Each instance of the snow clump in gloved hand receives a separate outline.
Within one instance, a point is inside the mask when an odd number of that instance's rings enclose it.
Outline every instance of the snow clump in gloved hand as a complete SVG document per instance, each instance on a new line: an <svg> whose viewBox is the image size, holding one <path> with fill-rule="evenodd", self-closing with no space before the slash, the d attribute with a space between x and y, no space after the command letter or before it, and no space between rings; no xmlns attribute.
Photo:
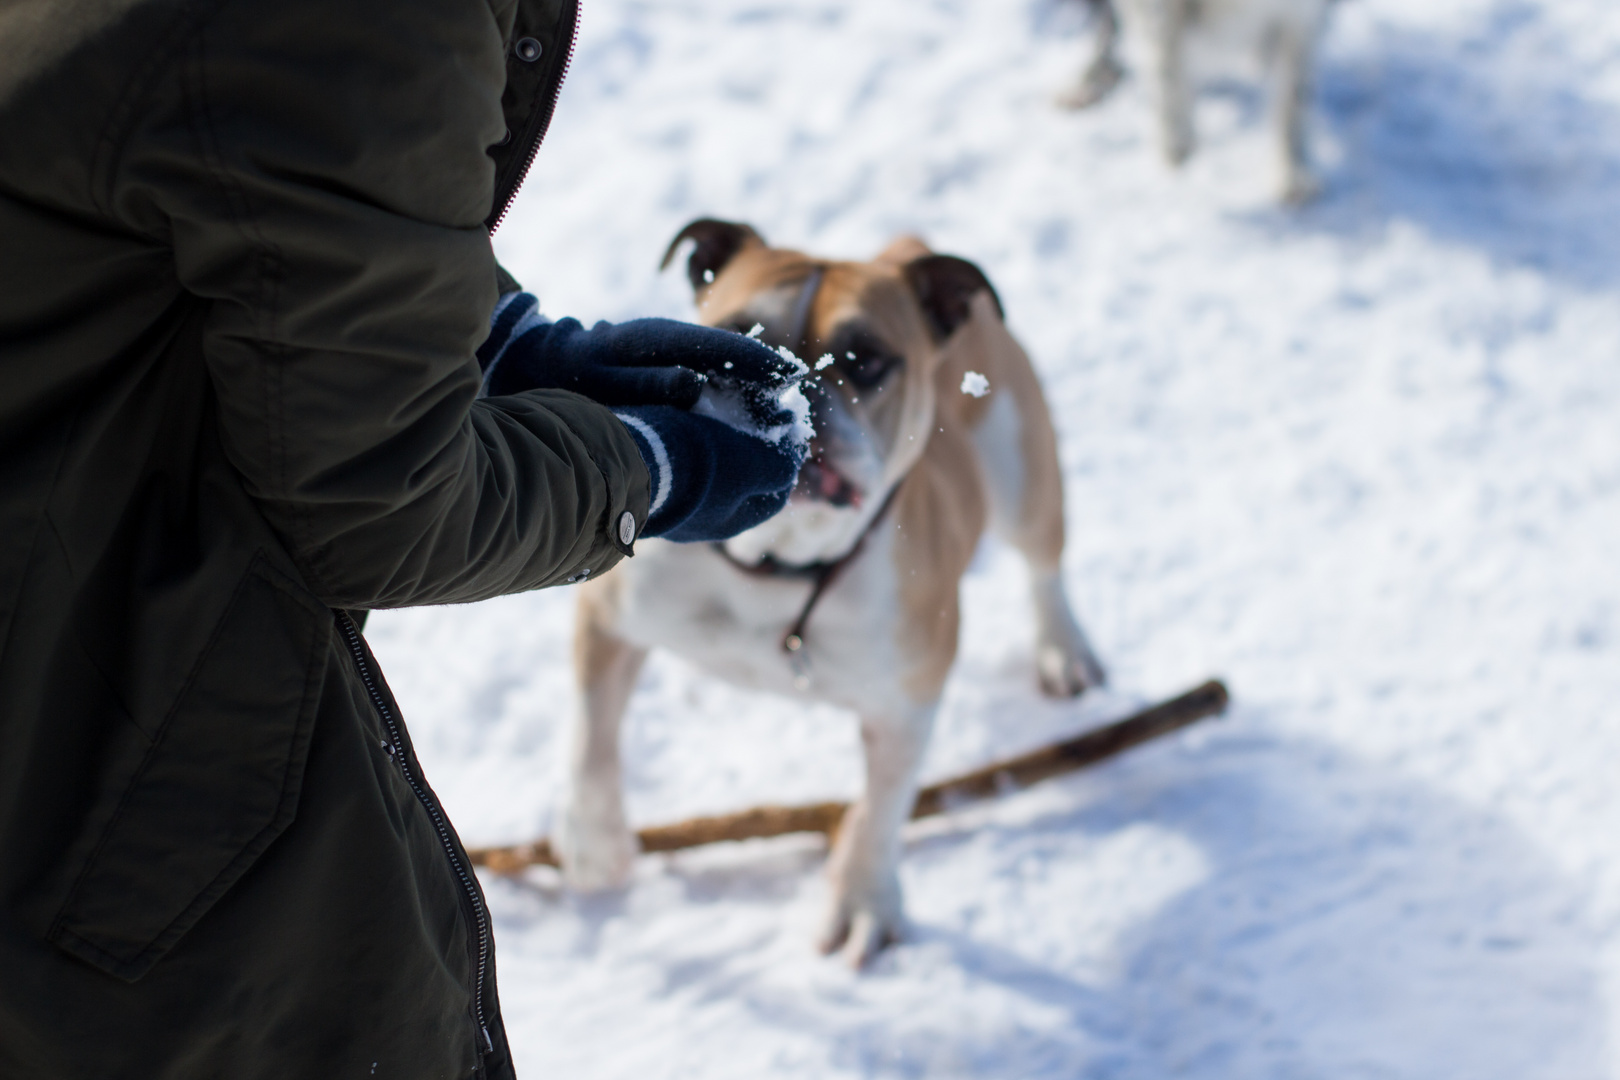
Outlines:
<svg viewBox="0 0 1620 1080"><path fill-rule="evenodd" d="M484 375L483 396L494 396L544 388L572 390L610 407L632 435L653 480L650 512L639 534L686 542L721 540L751 528L782 510L791 492L812 435L809 405L798 385L809 369L786 349L774 350L746 335L655 317L614 324L599 322L588 331L574 318L550 322L538 313L538 302L528 293L503 295L493 318L490 336L477 353Z"/></svg>

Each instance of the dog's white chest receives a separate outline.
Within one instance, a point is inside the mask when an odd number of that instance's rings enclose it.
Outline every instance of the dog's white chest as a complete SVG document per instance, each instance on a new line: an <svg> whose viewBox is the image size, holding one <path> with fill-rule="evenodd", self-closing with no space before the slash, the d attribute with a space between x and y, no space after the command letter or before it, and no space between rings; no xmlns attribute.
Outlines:
<svg viewBox="0 0 1620 1080"><path fill-rule="evenodd" d="M840 571L811 611L798 659L782 648L782 640L804 610L814 584L808 577L757 575L743 572L708 546L645 541L635 559L622 564L614 573L624 576L614 631L639 646L665 648L733 684L787 694L797 694L858 709L898 704L904 668L897 644L899 621L897 584L894 578L891 541L879 532Z"/></svg>

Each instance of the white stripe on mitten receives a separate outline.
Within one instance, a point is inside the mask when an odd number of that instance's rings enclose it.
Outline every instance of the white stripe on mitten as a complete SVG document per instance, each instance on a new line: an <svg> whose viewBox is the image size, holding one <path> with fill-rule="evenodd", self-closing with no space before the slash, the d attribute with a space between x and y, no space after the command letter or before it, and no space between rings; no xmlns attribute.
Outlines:
<svg viewBox="0 0 1620 1080"><path fill-rule="evenodd" d="M647 516L648 520L655 515L669 496L672 485L672 469L666 447L662 439L654 429L640 418L622 413L614 413L615 417L641 435L646 441L652 450L657 469L655 492Z"/></svg>

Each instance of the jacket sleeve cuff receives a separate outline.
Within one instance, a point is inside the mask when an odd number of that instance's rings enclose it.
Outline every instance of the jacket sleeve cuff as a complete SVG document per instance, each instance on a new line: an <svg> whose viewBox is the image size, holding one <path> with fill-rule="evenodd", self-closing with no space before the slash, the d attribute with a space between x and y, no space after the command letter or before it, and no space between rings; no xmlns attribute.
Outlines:
<svg viewBox="0 0 1620 1080"><path fill-rule="evenodd" d="M590 544L591 554L584 565L570 572L565 580L581 580L584 575L597 576L618 563L620 557L634 556L634 540L644 529L649 512L653 484L651 474L630 430L606 407L572 392L560 390L527 391L561 419L581 442L602 476L606 492L606 509L598 525L598 537ZM607 555L606 560L597 557L597 551Z"/></svg>

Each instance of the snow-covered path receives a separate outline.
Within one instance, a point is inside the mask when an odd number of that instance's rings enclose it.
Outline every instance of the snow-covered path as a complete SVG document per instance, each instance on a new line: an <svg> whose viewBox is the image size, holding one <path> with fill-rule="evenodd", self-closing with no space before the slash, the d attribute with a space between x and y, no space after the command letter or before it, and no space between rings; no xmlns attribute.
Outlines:
<svg viewBox="0 0 1620 1080"><path fill-rule="evenodd" d="M1113 698L1059 706L1035 694L1017 561L989 545L967 579L963 649L926 771L935 776L1031 745L1219 673L1237 699L1227 718L1088 773L913 829L903 870L915 935L860 977L814 955L808 941L821 894L818 844L797 838L645 860L626 895L575 899L547 872L486 884L496 915L504 1010L522 1075L589 1077L1361 1078L1567 1080L1620 1076L1620 85L1620 9L1608 0L1350 0L1337 6L1322 61L1316 143L1329 181L1323 202L1297 215L1271 208L1260 98L1236 85L1201 99L1202 151L1181 175L1157 164L1137 82L1091 113L1064 114L1049 103L1077 66L1085 31L1079 7L1051 0L587 0L577 56L551 135L496 248L551 312L585 319L691 313L681 274L654 272L665 242L690 217L748 220L775 243L862 257L904 229L984 266L1043 375L1063 441L1071 526L1066 578L1116 685ZM370 631L435 785L470 844L522 840L545 830L561 777L571 597L559 590L466 607L376 614ZM855 734L847 716L731 690L657 657L634 699L626 738L632 815L641 824L750 804L850 794L858 779Z"/></svg>

